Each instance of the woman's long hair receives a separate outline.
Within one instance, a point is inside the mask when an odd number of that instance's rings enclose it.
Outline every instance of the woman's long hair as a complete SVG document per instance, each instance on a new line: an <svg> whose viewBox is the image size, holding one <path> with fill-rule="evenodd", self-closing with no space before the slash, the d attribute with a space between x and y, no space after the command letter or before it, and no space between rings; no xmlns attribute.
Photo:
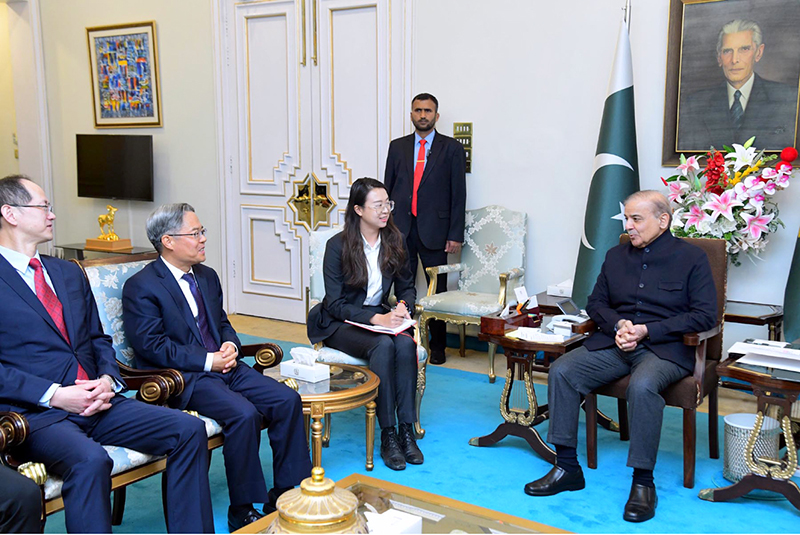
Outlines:
<svg viewBox="0 0 800 535"><path fill-rule="evenodd" d="M342 267L345 283L352 287L366 287L368 283L368 271L362 236L360 228L361 218L355 211L355 206L361 206L364 211L373 209L365 206L366 198L370 191L377 188L386 190L384 184L372 178L365 178L357 179L352 185L345 215L345 221L343 234ZM388 277L394 277L403 269L407 269L407 257L402 234L393 222L393 216L390 211L386 226L380 230L381 244L379 255L379 263L382 274Z"/></svg>

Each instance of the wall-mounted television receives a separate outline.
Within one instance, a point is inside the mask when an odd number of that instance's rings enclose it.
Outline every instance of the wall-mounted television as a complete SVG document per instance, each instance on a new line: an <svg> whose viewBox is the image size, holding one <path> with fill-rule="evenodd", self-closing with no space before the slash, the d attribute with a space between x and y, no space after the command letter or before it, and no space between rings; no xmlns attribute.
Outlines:
<svg viewBox="0 0 800 535"><path fill-rule="evenodd" d="M84 197L126 200L153 201L153 155L151 135L112 135L76 134L78 197Z"/></svg>

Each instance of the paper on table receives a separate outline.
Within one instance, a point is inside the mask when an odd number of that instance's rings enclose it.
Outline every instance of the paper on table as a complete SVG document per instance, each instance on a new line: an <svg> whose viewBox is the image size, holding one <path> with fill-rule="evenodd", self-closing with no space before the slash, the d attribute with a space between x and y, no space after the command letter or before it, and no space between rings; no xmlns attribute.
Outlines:
<svg viewBox="0 0 800 535"><path fill-rule="evenodd" d="M787 357L772 356L760 354L747 353L747 354L739 359L738 363L779 369L800 372L800 359L793 357L785 358Z"/></svg>
<svg viewBox="0 0 800 535"><path fill-rule="evenodd" d="M563 335L542 333L539 328L525 327L521 327L516 330L506 334L507 337L521 340L546 343L562 343L565 339Z"/></svg>
<svg viewBox="0 0 800 535"><path fill-rule="evenodd" d="M381 326L354 322L349 320L344 320L347 323L370 331L385 334L391 334L396 335L416 325L416 321L412 319L406 319L402 324L396 327L392 328Z"/></svg>

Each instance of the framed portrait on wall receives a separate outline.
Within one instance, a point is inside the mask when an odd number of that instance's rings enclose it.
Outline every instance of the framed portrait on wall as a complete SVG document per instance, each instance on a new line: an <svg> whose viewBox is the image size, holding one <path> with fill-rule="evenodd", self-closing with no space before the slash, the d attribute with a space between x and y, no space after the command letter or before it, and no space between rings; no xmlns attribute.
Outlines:
<svg viewBox="0 0 800 535"><path fill-rule="evenodd" d="M155 21L87 28L87 37L92 88L95 128L137 127L162 127Z"/></svg>
<svg viewBox="0 0 800 535"><path fill-rule="evenodd" d="M754 146L769 151L779 151L788 146L797 147L798 121L798 97L800 84L800 6L798 0L670 0L666 87L662 165L677 165L680 154L707 152L711 146L719 149L755 137Z"/></svg>

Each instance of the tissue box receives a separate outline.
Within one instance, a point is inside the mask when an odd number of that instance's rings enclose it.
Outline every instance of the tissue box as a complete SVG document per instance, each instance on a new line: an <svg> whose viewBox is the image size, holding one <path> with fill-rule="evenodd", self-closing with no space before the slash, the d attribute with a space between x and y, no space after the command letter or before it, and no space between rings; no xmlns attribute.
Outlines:
<svg viewBox="0 0 800 535"><path fill-rule="evenodd" d="M561 282L557 284L547 286L547 295L554 296L567 297L571 297L573 285L573 281L570 279Z"/></svg>
<svg viewBox="0 0 800 535"><path fill-rule="evenodd" d="M290 377L304 381L315 383L330 378L330 369L329 365L317 362L312 366L296 363L292 360L281 362L280 367L281 376Z"/></svg>
<svg viewBox="0 0 800 535"><path fill-rule="evenodd" d="M550 327L554 334L558 334L564 336L568 338L572 336L572 324L568 322L562 321L555 321L550 324Z"/></svg>

